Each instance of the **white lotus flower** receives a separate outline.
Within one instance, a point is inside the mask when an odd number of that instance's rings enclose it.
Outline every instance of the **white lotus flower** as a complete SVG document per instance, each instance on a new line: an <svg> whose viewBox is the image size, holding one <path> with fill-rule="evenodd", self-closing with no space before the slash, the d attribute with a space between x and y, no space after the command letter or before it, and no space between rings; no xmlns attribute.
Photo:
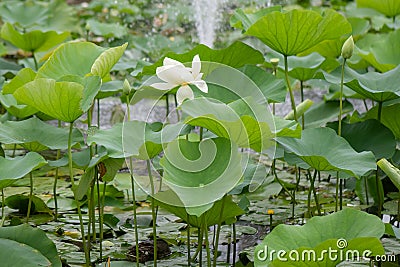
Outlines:
<svg viewBox="0 0 400 267"><path fill-rule="evenodd" d="M208 94L208 87L205 81L201 79L204 73L200 73L201 67L201 63L199 55L195 55L193 59L191 68L186 67L180 62L167 57L163 60L163 66L157 68L156 73L159 79L165 81L161 83L153 83L151 86L157 89L162 90L170 90L178 86L180 86L177 92L177 101L179 105L187 98L191 99L195 98L193 92L189 85L194 85L202 91Z"/></svg>

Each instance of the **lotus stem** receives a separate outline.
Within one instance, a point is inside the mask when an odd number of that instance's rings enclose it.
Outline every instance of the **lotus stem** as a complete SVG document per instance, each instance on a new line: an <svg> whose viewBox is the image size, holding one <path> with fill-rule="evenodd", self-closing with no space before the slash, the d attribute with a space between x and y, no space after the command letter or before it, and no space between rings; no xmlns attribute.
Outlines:
<svg viewBox="0 0 400 267"><path fill-rule="evenodd" d="M166 116L168 122L169 108L169 94L167 94L169 93L165 94L166 98Z"/></svg>
<svg viewBox="0 0 400 267"><path fill-rule="evenodd" d="M376 177L375 175L376 182L376 186L378 201L378 207L377 216L380 217L381 217L382 209L382 205L383 205L381 200L382 198L381 192L380 187L381 189L380 182L378 172L378 168L380 167L377 167L377 170L375 171Z"/></svg>
<svg viewBox="0 0 400 267"><path fill-rule="evenodd" d="M134 225L135 241L136 262L136 266L139 267L140 264L139 259L139 238L138 234L137 215L136 198L135 187L135 183L134 178L132 173L133 171L133 162L132 157L129 157L129 164L130 174L131 186L133 202L133 221ZM130 120L130 107L129 94L130 93L126 94L126 101L127 117L128 123Z"/></svg>
<svg viewBox="0 0 400 267"><path fill-rule="evenodd" d="M300 81L300 85L301 99L302 104L304 100L304 82L302 81ZM305 127L305 114L303 114L302 117L302 129L306 128Z"/></svg>
<svg viewBox="0 0 400 267"><path fill-rule="evenodd" d="M104 212L105 200L106 188L107 184L105 181L103 184L103 190L101 198L101 204L98 204L101 206L99 210L99 214L100 240L100 248L102 252L102 243L104 238L104 225L103 227L104 221ZM99 196L99 180L97 180L97 184L98 194ZM100 254L102 257L102 253Z"/></svg>
<svg viewBox="0 0 400 267"><path fill-rule="evenodd" d="M337 171L336 175L337 179L336 182L335 197L335 212L339 211L338 210L339 198L339 179L340 181L339 175L339 171Z"/></svg>
<svg viewBox="0 0 400 267"><path fill-rule="evenodd" d="M153 177L151 172L150 159L149 159L145 162L147 162L147 169L150 181L151 199L152 222L153 234L153 241L154 253L154 257L153 266L156 267L157 265L157 239L156 222L157 220L155 208L155 204L154 193L155 193Z"/></svg>
<svg viewBox="0 0 400 267"><path fill-rule="evenodd" d="M202 220L204 235L205 243L206 247L207 259L207 267L211 267L211 256L209 240L208 233L208 228L206 222L205 216L203 214L202 219Z"/></svg>
<svg viewBox="0 0 400 267"><path fill-rule="evenodd" d="M236 249L237 251L236 244L237 246L236 239L237 235L236 228L236 223L233 223L232 227L233 237L233 254L232 258L233 258L232 262L235 262L236 260Z"/></svg>
<svg viewBox="0 0 400 267"><path fill-rule="evenodd" d="M3 227L5 220L5 203L4 190L2 187L1 191L2 197L2 204L1 211L2 219L0 225L0 227Z"/></svg>
<svg viewBox="0 0 400 267"><path fill-rule="evenodd" d="M285 78L289 92L291 101L292 111L293 109L294 120L297 121L297 116L296 105L292 88L291 87L291 86L288 73L288 62L286 54L284 57L285 73Z"/></svg>
<svg viewBox="0 0 400 267"><path fill-rule="evenodd" d="M191 258L190 253L191 255L190 250L191 245L190 242L190 216L187 212L187 219L186 217L187 225L187 260L188 266L191 266Z"/></svg>
<svg viewBox="0 0 400 267"><path fill-rule="evenodd" d="M31 53L32 51L32 56L33 58L35 67L35 71L39 70L38 69L38 63L36 59L34 51L32 49Z"/></svg>
<svg viewBox="0 0 400 267"><path fill-rule="evenodd" d="M29 173L30 183L30 188L28 204L28 208L27 212L26 223L30 222L29 221L30 213L32 204L33 190L33 179L32 172Z"/></svg>
<svg viewBox="0 0 400 267"><path fill-rule="evenodd" d="M57 193L57 185L59 174L59 167L56 167L55 172L55 174L53 186L54 208L55 206L55 221L58 221L58 210ZM61 152L59 148L57 151L56 158L57 161L60 157ZM58 120L58 128L61 128L61 122L62 121Z"/></svg>
<svg viewBox="0 0 400 267"><path fill-rule="evenodd" d="M97 102L97 125L100 130L100 123L101 125L100 120L100 114L101 116L100 109L100 99L97 99L96 104Z"/></svg>
<svg viewBox="0 0 400 267"><path fill-rule="evenodd" d="M196 250L195 253L191 259L191 263L192 262L196 261L197 256L200 255L199 260L200 258L199 265L201 267L202 265L202 260L201 262L202 256L202 252L203 236L203 232L201 228L198 228L198 245Z"/></svg>
<svg viewBox="0 0 400 267"><path fill-rule="evenodd" d="M86 240L84 227L81 209L80 206L80 202L75 193L74 192L74 196L77 206L77 210L80 223L80 228L82 239L82 243L85 255L85 265L88 267L90 266L90 253L89 248L86 243ZM72 186L72 190L74 191L75 189L75 185L73 172L72 159L72 140L73 122L70 123L69 131L68 144L68 148L69 174Z"/></svg>
<svg viewBox="0 0 400 267"><path fill-rule="evenodd" d="M223 196L222 201L220 215L217 226L217 228L215 240L214 247L214 253L213 266L215 267L217 266L218 250L218 246L220 234L222 222L224 209L225 203L224 197Z"/></svg>
<svg viewBox="0 0 400 267"><path fill-rule="evenodd" d="M323 215L321 213L321 209L319 203L318 197L316 192L315 183L316 177L318 172L317 171L316 169L314 172L313 178L311 175L310 171L308 169L308 173L311 181L314 197L315 200L318 213L319 216Z"/></svg>
<svg viewBox="0 0 400 267"><path fill-rule="evenodd" d="M339 104L339 113L338 122L339 120L338 129L338 135L341 136L342 124L343 106L343 93L344 75L346 60L346 58L344 58L344 59L341 70L341 80L340 87Z"/></svg>
<svg viewBox="0 0 400 267"><path fill-rule="evenodd" d="M369 200L368 191L368 187L367 178L366 177L362 178L364 179L364 183L366 195L366 204L369 205Z"/></svg>

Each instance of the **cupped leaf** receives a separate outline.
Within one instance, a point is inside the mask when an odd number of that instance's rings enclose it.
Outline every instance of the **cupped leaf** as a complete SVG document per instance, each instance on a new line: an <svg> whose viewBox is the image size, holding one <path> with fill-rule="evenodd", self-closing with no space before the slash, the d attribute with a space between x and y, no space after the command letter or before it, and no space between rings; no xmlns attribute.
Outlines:
<svg viewBox="0 0 400 267"><path fill-rule="evenodd" d="M152 65L144 67L141 75L154 75L156 72L156 68L161 66L165 57L168 57L184 63L187 62L192 62L192 60L195 55L199 55L201 61L206 62L206 61L211 62L219 63L235 68L239 68L247 64L258 64L264 62L264 58L260 52L249 46L241 42L236 42L226 48L219 50L215 50L208 47L204 45L199 45L194 48L188 52L183 54L168 53L162 58ZM206 74L210 72L202 68L202 72Z"/></svg>
<svg viewBox="0 0 400 267"><path fill-rule="evenodd" d="M381 112L381 123L389 129L390 129L395 136L397 140L400 140L400 122L398 114L400 113L400 104L394 104L392 105L383 105ZM362 120L373 119L377 119L378 117L378 109L380 109L376 106L371 109L363 116L360 118L356 116L356 114L352 115L351 122L364 121Z"/></svg>
<svg viewBox="0 0 400 267"><path fill-rule="evenodd" d="M213 202L221 198L233 188L242 177L241 156L237 149L237 146L228 139L217 137L219 138L205 139L199 142L191 142L185 139L178 139L170 142L164 152L164 156L160 159L160 164L163 168L163 180L179 197L189 214L199 216L211 207Z"/></svg>
<svg viewBox="0 0 400 267"><path fill-rule="evenodd" d="M255 266L265 266L273 260L275 260L277 255L275 253L270 259L269 252L282 250L286 252L286 258L291 250L303 250L308 247L316 252L326 249L340 249L339 247L347 242L349 249L373 249L372 254L384 254L383 247L376 243L381 238L385 231L384 223L377 217L354 209L347 208L326 216L311 218L303 227L280 224L256 247L255 254ZM329 257L326 255L321 263L323 265L309 265L312 266L336 266L338 259L334 259L334 262L329 262ZM368 247L361 247L362 243ZM373 247L367 246L374 243ZM322 255L317 254L318 258ZM284 265L275 265L279 267ZM296 266L304 266L302 265L293 265ZM345 244L342 248L346 248Z"/></svg>
<svg viewBox="0 0 400 267"><path fill-rule="evenodd" d="M94 33L96 35L102 36L106 38L109 38L113 37L120 38L128 34L127 28L119 24L115 23L104 23L97 21L93 19L89 19L86 23L87 23L87 28L88 28L90 32Z"/></svg>
<svg viewBox="0 0 400 267"><path fill-rule="evenodd" d="M0 102L3 108L4 107L7 111L7 112L16 117L22 119L30 116L38 112L38 110L33 107L29 106L30 105L19 104L13 95L9 94L4 95L1 91L0 94Z"/></svg>
<svg viewBox="0 0 400 267"><path fill-rule="evenodd" d="M107 78L109 72L122 55L127 45L127 44L107 49L98 46L92 43L86 42L69 42L58 47L38 71L38 78L50 78L55 80L59 80L66 75L73 75L81 77L85 77L89 74L99 76L102 78Z"/></svg>
<svg viewBox="0 0 400 267"><path fill-rule="evenodd" d="M101 82L99 77L95 76L84 78L84 85L74 82L65 82L67 81L57 82L52 79L39 78L26 84L18 89L13 94L17 100L38 110L49 116L65 122L72 122L79 118L82 114L88 110L96 95L100 87Z"/></svg>
<svg viewBox="0 0 400 267"><path fill-rule="evenodd" d="M189 215L186 210L184 206L178 196L171 190L166 190L168 191L159 192L154 196L158 205L163 208L179 217L185 221L193 227L202 227L203 221L205 218L206 226L210 227L219 223L224 223L224 221L227 225L229 221L235 221L237 216L244 214L244 211L232 200L232 196L226 195L221 199L215 202L212 207L199 217L195 215ZM171 203L177 204L172 206Z"/></svg>
<svg viewBox="0 0 400 267"><path fill-rule="evenodd" d="M42 145L41 149L67 149L68 145L68 130L64 128L57 128L46 123L35 117L21 121L8 121L0 124L0 143L9 144L20 144L26 148L31 147L35 143ZM72 137L72 145L83 141L83 137L81 132L75 129L74 129Z"/></svg>
<svg viewBox="0 0 400 267"><path fill-rule="evenodd" d="M276 11L281 11L283 7L279 6L273 6L271 7L265 8L257 11L253 13L250 13L242 9L236 9L234 13L230 19L230 25L233 27L237 28L242 29L245 31L254 23L265 15L271 12Z"/></svg>
<svg viewBox="0 0 400 267"><path fill-rule="evenodd" d="M38 154L34 152L28 152L25 156L13 158L8 158L0 157L0 169L2 170L0 173L0 189L4 188L11 185L15 180L23 177L32 171L46 164L46 160Z"/></svg>
<svg viewBox="0 0 400 267"><path fill-rule="evenodd" d="M265 15L251 26L246 32L247 35L255 36L272 49L286 56L296 55L314 46L323 41L337 39L343 35L351 32L351 26L343 16L333 10L327 9L322 15L314 11L308 10L293 10L286 12L272 12Z"/></svg>
<svg viewBox="0 0 400 267"><path fill-rule="evenodd" d="M70 35L68 32L58 33L55 31L49 31L43 32L39 30L36 30L24 33L21 33L14 28L10 23L6 22L1 29L1 38L10 42L15 46L23 50L28 51L35 52L46 51L55 46L63 42Z"/></svg>
<svg viewBox="0 0 400 267"><path fill-rule="evenodd" d="M400 29L388 33L376 34L368 34L361 39L355 44L359 47L358 55L379 71L384 72L388 71L394 68L400 64L400 49L398 45L400 41Z"/></svg>
<svg viewBox="0 0 400 267"><path fill-rule="evenodd" d="M383 158L377 162L377 164L385 173L390 179L400 192L400 170L391 164L390 162Z"/></svg>
<svg viewBox="0 0 400 267"><path fill-rule="evenodd" d="M400 14L400 2L396 0L357 0L357 5L358 7L362 7L371 8L376 10L385 15L390 17L394 17Z"/></svg>
<svg viewBox="0 0 400 267"><path fill-rule="evenodd" d="M6 267L17 266L25 267L34 266L44 266L61 267L62 265L55 245L46 235L44 231L38 228L33 228L26 224L22 224L24 225L5 227L0 228L0 238L1 242L0 246L0 250L3 255L2 258L2 266Z"/></svg>
<svg viewBox="0 0 400 267"><path fill-rule="evenodd" d="M396 150L396 143L394 134L387 128L382 124L376 120L367 120L362 122L350 124L342 122L342 127L341 136L346 139L349 143L357 152L366 151L372 151L374 154L376 159L385 158L391 158ZM338 123L332 123L327 125L337 131Z"/></svg>
<svg viewBox="0 0 400 267"><path fill-rule="evenodd" d="M400 88L398 85L400 82L400 65L394 69L384 73L370 72L364 74L360 74L353 70L347 67L345 69L345 85L350 88L354 91L363 96L378 102L382 102L399 98L400 94ZM341 70L337 69L329 74L324 74L327 81L334 84L340 83L340 71Z"/></svg>
<svg viewBox="0 0 400 267"><path fill-rule="evenodd" d="M15 90L29 82L33 81L36 77L36 73L30 68L24 68L19 71L14 78L4 85L2 89L3 94L11 94L15 92Z"/></svg>
<svg viewBox="0 0 400 267"><path fill-rule="evenodd" d="M313 168L322 171L342 171L354 176L359 177L371 170L375 170L376 168L375 158L372 152L365 152L357 153L349 144L345 139L337 135L335 131L329 128L313 128L303 130L301 139L282 137L276 138L278 143L282 145L287 152L295 154L299 158Z"/></svg>
<svg viewBox="0 0 400 267"><path fill-rule="evenodd" d="M205 98L198 98L193 100L184 102L180 107L186 116L185 123L190 125L203 127L211 131L218 136L230 139L240 147L246 147L251 148L257 151L261 151L273 145L272 138L274 135L274 125L272 115L261 105L255 103L252 99L244 100L237 100L227 105L223 103L219 103Z"/></svg>
<svg viewBox="0 0 400 267"><path fill-rule="evenodd" d="M162 150L162 144L172 141L180 134L185 131L185 127L182 123L167 125L159 131L154 130L151 124L141 121L128 121L130 122L118 123L111 128L106 130L99 130L93 136L88 136L87 141L88 144L95 144L103 146L107 149L109 158L124 158L129 156L133 156L142 159L147 159L152 158L159 154Z"/></svg>

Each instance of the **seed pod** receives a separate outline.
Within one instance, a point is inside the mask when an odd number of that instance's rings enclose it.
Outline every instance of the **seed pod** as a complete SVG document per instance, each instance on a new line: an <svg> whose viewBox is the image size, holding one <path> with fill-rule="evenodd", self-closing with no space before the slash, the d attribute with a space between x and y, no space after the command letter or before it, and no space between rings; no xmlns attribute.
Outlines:
<svg viewBox="0 0 400 267"><path fill-rule="evenodd" d="M342 47L342 50L341 54L344 59L348 59L352 56L354 49L354 43L353 38L351 35L344 43Z"/></svg>
<svg viewBox="0 0 400 267"><path fill-rule="evenodd" d="M278 65L280 60L278 59L280 58L271 58L270 63L276 68Z"/></svg>

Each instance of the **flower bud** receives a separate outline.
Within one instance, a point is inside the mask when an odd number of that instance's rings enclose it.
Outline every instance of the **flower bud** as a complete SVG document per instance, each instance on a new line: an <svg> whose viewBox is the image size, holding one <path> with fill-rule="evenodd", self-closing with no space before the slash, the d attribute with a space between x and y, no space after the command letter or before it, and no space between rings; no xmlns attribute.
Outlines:
<svg viewBox="0 0 400 267"><path fill-rule="evenodd" d="M131 91L131 87L128 80L126 79L125 78L123 85L123 94L125 95L129 95L130 91Z"/></svg>
<svg viewBox="0 0 400 267"><path fill-rule="evenodd" d="M348 59L352 56L354 49L354 43L353 38L351 35L344 43L342 47L342 49L341 54L344 59Z"/></svg>

